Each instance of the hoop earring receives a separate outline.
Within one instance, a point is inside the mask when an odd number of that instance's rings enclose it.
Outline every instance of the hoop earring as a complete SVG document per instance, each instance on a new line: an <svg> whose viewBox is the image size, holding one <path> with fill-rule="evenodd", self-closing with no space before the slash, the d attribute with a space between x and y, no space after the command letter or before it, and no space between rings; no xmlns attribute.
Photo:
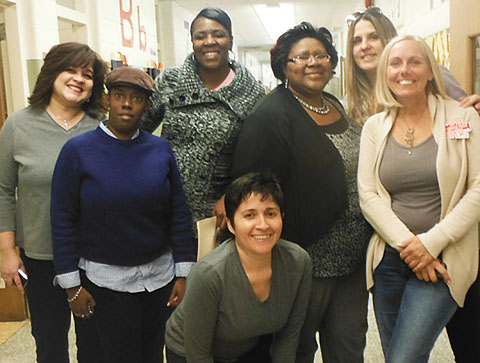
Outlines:
<svg viewBox="0 0 480 363"><path fill-rule="evenodd" d="M287 88L288 90L288 78L285 78L284 86L286 90Z"/></svg>

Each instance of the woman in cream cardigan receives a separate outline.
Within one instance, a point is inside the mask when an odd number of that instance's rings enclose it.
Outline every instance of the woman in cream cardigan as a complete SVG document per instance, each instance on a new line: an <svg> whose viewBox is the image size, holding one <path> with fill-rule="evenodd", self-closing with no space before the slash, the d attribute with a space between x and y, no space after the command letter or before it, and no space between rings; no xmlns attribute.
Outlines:
<svg viewBox="0 0 480 363"><path fill-rule="evenodd" d="M457 308L463 305L466 294L478 271L478 233L477 224L480 218L480 118L473 108L463 109L456 102L447 98L434 57L424 41L414 36L395 37L386 47L379 62L376 90L377 98L385 111L370 118L366 123L362 133L358 176L359 192L362 211L375 230L367 254L367 285L373 294L375 312L386 362L426 362L436 339Z"/></svg>

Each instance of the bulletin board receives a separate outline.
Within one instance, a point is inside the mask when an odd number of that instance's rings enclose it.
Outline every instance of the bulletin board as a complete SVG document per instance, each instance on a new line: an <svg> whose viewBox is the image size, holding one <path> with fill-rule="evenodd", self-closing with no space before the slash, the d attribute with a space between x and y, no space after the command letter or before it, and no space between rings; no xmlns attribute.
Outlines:
<svg viewBox="0 0 480 363"><path fill-rule="evenodd" d="M438 63L443 65L448 68L450 68L450 33L449 29L445 29L430 36L424 39L430 47Z"/></svg>

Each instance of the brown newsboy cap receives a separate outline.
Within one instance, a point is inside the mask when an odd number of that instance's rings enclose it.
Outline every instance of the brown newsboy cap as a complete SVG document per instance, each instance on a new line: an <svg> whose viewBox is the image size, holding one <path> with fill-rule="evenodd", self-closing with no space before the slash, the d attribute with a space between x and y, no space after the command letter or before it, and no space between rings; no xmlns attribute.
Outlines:
<svg viewBox="0 0 480 363"><path fill-rule="evenodd" d="M112 88L117 87L126 86L140 89L150 95L154 89L154 82L151 76L142 70L125 66L117 68L110 72L106 78L105 84L109 92Z"/></svg>

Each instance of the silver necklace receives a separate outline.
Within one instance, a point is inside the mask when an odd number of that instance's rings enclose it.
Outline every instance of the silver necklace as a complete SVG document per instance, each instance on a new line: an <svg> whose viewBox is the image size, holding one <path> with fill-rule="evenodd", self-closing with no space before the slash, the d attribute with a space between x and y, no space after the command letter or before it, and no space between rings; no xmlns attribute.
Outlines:
<svg viewBox="0 0 480 363"><path fill-rule="evenodd" d="M69 127L68 121L65 119L59 116L54 113L54 116L63 123L64 128L68 129Z"/></svg>
<svg viewBox="0 0 480 363"><path fill-rule="evenodd" d="M300 103L301 104L312 111L322 115L324 115L328 114L330 110L326 102L324 101L323 100L323 105L319 107L317 107L310 105L298 97L292 92L292 94L296 100L298 100Z"/></svg>

